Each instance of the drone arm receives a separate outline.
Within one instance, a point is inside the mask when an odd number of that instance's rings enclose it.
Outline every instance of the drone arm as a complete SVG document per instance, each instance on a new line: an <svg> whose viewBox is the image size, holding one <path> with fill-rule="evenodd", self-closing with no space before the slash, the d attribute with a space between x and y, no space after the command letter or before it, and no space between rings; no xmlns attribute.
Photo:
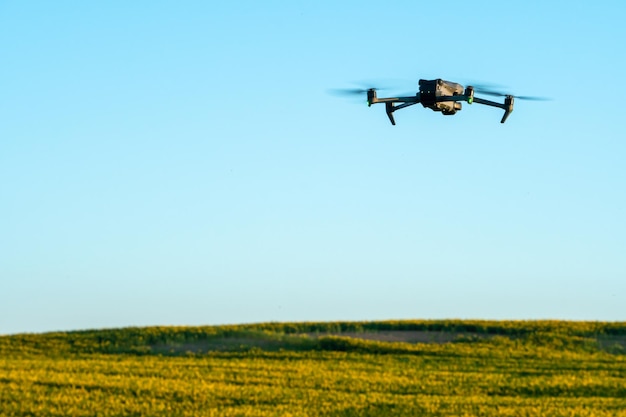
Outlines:
<svg viewBox="0 0 626 417"><path fill-rule="evenodd" d="M419 103L417 102L402 102L404 103L394 106L394 110L397 110L405 108Z"/></svg>
<svg viewBox="0 0 626 417"><path fill-rule="evenodd" d="M369 103L371 104L382 103L405 103L410 105L420 103L419 96L402 97L382 98L378 98L374 96Z"/></svg>
<svg viewBox="0 0 626 417"><path fill-rule="evenodd" d="M386 113L392 125L396 125L393 113L394 111L419 103L420 99L419 93L411 97L402 97L380 98L377 97L375 89L371 89L367 91L368 99L368 106L378 103L385 103ZM396 103L402 103L397 105Z"/></svg>
<svg viewBox="0 0 626 417"><path fill-rule="evenodd" d="M394 102L390 101L386 101L385 104L386 109L386 113L392 125L396 124L394 119L393 112L400 109L413 105L417 104L419 102L402 102L404 103L398 105L394 105Z"/></svg>
<svg viewBox="0 0 626 417"><path fill-rule="evenodd" d="M512 96L505 96L505 103L498 103L493 101L482 99L474 96L473 102L503 109L505 112L501 120L501 123L504 123L510 114L513 110L514 101Z"/></svg>
<svg viewBox="0 0 626 417"><path fill-rule="evenodd" d="M476 97L475 96L473 102L476 103L500 108L505 109L504 104L488 100L483 99Z"/></svg>

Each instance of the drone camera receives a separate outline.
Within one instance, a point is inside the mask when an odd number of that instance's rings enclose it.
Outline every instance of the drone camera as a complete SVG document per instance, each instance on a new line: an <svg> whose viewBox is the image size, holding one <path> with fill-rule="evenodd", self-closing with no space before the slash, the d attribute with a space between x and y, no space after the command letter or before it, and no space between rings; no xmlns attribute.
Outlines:
<svg viewBox="0 0 626 417"><path fill-rule="evenodd" d="M441 105L444 103L436 103L441 106L441 111L443 115L452 115L456 114L456 112L462 109L462 104L458 102L454 102L450 105Z"/></svg>

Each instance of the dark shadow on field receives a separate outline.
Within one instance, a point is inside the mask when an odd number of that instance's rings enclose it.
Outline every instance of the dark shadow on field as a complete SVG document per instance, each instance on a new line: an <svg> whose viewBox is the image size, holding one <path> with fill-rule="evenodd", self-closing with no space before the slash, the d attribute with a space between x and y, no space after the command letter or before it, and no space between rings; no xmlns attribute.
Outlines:
<svg viewBox="0 0 626 417"><path fill-rule="evenodd" d="M493 335L465 332L420 331L406 330L386 330L380 331L313 332L287 335L276 333L245 331L227 335L213 336L200 340L185 342L166 342L150 344L145 353L168 355L197 354L216 352L235 352L257 350L270 352L284 350L299 351L318 350L363 351L397 353L404 350L408 352L412 350L409 345L428 344L441 344L484 340L494 337ZM402 349L402 345L406 345L406 349Z"/></svg>
<svg viewBox="0 0 626 417"><path fill-rule="evenodd" d="M311 350L312 347L310 341L302 338L294 337L272 337L271 335L259 334L246 334L239 335L212 337L202 340L184 343L161 343L150 345L150 353L167 355L171 354L175 355L182 354L199 354L213 352L233 352L255 350L269 351L292 350Z"/></svg>
<svg viewBox="0 0 626 417"><path fill-rule="evenodd" d="M345 332L323 333L310 333L306 335L313 338L325 336L345 337L366 340L383 342L408 343L415 344L419 343L434 344L439 344L457 342L462 340L477 339L487 339L493 337L493 335L474 333L476 332L456 332L397 330L395 331L391 330L389 331L365 332Z"/></svg>
<svg viewBox="0 0 626 417"><path fill-rule="evenodd" d="M597 338L598 345L601 350L611 353L616 354L626 354L626 335L602 335Z"/></svg>

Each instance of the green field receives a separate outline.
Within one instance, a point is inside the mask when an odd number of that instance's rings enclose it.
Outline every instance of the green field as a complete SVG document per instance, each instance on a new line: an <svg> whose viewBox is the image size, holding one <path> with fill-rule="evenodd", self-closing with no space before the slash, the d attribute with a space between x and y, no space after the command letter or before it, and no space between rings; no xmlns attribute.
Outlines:
<svg viewBox="0 0 626 417"><path fill-rule="evenodd" d="M0 416L120 416L125 415L210 416L626 416L626 323L539 321L448 321L349 322L345 323L274 323L234 326L128 328L59 333L0 336Z"/></svg>

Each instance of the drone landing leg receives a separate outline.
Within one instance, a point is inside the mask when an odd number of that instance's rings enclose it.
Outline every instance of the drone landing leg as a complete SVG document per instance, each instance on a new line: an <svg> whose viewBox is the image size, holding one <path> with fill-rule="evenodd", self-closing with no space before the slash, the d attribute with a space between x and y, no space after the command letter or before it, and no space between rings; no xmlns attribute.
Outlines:
<svg viewBox="0 0 626 417"><path fill-rule="evenodd" d="M385 102L386 108L386 112L393 126L396 124L394 119L393 112L416 104L420 101L412 101L410 102L402 102L402 104L394 105L394 102Z"/></svg>
<svg viewBox="0 0 626 417"><path fill-rule="evenodd" d="M499 103L488 100L482 99L474 96L473 102L475 103L482 104L503 109L505 112L501 120L501 124L505 122L510 114L513 110L514 100L513 96L505 96L505 103Z"/></svg>
<svg viewBox="0 0 626 417"><path fill-rule="evenodd" d="M386 112L392 125L396 125L393 113L396 109L392 102L386 102Z"/></svg>

